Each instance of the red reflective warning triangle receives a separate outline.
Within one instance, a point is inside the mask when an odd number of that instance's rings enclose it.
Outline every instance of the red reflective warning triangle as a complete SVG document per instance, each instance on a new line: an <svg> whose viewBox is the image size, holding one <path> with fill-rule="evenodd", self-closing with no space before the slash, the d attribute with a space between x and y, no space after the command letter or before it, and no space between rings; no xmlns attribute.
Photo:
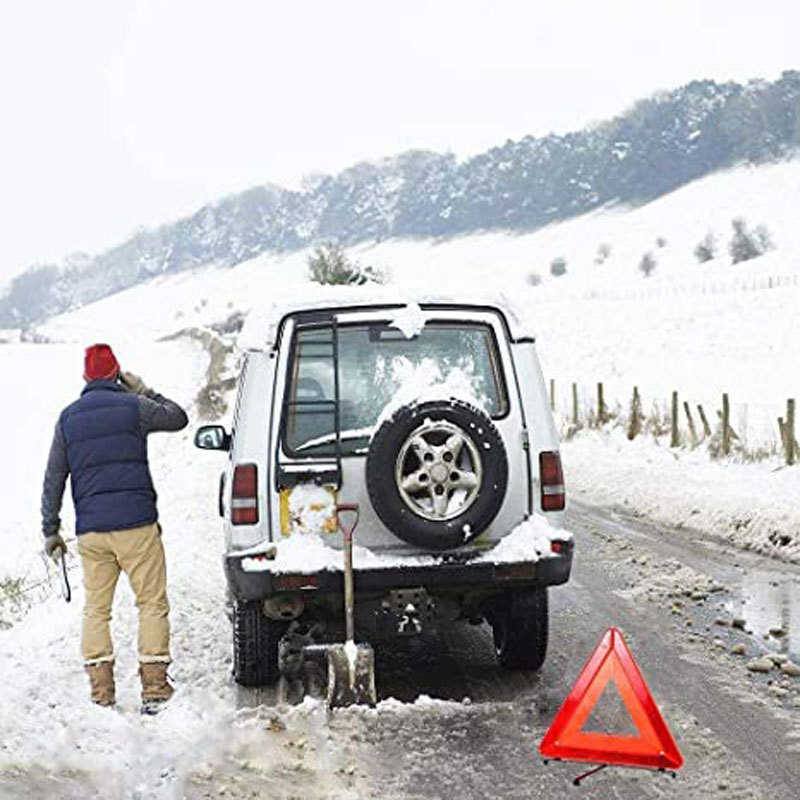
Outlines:
<svg viewBox="0 0 800 800"><path fill-rule="evenodd" d="M620 631L612 627L604 635L599 645L586 664L540 745L540 752L546 758L590 762L614 765L676 770L682 766L683 759L671 734L667 727ZM610 680L615 683L639 734L635 736L585 732L581 730Z"/></svg>

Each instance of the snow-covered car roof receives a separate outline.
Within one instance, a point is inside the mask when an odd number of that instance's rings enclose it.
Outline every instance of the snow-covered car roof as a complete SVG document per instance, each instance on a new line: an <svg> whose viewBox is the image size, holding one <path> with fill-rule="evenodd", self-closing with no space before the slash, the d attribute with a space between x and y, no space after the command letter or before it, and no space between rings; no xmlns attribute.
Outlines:
<svg viewBox="0 0 800 800"><path fill-rule="evenodd" d="M369 285L361 286L322 286L314 283L276 293L267 302L254 306L246 318L238 340L238 347L242 350L270 350L276 343L281 323L289 315L305 311L342 308L368 310L377 306L398 308L431 305L441 305L490 309L500 312L507 322L512 339L534 338L532 332L525 328L522 315L507 296L502 294L448 294L419 292L394 286Z"/></svg>

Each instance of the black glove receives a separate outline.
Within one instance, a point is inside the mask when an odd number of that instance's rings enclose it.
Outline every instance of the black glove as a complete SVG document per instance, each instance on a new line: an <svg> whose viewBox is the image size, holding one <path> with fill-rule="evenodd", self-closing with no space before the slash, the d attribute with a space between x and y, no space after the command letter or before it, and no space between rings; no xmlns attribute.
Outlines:
<svg viewBox="0 0 800 800"><path fill-rule="evenodd" d="M45 553L52 559L56 561L60 560L67 552L67 546L60 534L56 533L45 537L44 546Z"/></svg>

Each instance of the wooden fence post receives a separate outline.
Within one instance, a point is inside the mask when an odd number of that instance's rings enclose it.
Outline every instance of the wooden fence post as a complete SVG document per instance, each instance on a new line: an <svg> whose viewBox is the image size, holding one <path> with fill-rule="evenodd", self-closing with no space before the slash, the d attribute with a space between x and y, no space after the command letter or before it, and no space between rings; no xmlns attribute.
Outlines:
<svg viewBox="0 0 800 800"><path fill-rule="evenodd" d="M606 414L602 382L597 382L597 400L598 408L597 410L598 426L602 426L606 420Z"/></svg>
<svg viewBox="0 0 800 800"><path fill-rule="evenodd" d="M680 446L679 417L679 411L678 394L677 390L672 392L671 415L671 435L670 446L674 448Z"/></svg>
<svg viewBox="0 0 800 800"><path fill-rule="evenodd" d="M785 427L786 433L786 464L792 466L796 460L795 437L795 399L791 398L787 400L787 410Z"/></svg>
<svg viewBox="0 0 800 800"><path fill-rule="evenodd" d="M555 380L551 378L550 381L550 403L551 411L555 411Z"/></svg>
<svg viewBox="0 0 800 800"><path fill-rule="evenodd" d="M729 397L727 393L723 393L722 398L722 449L725 456L730 455L731 439L730 416L730 410Z"/></svg>
<svg viewBox="0 0 800 800"><path fill-rule="evenodd" d="M641 399L639 394L638 387L633 387L633 396L631 406L631 413L628 434L628 439L632 441L641 431L642 425Z"/></svg>
<svg viewBox="0 0 800 800"><path fill-rule="evenodd" d="M683 405L689 428L692 448L696 447L698 443L697 431L692 416L688 402L684 401Z"/></svg>
<svg viewBox="0 0 800 800"><path fill-rule="evenodd" d="M572 387L573 411L573 425L577 426L579 421L578 396L577 384L573 382Z"/></svg>
<svg viewBox="0 0 800 800"><path fill-rule="evenodd" d="M697 407L698 411L703 427L704 434L704 438L711 438L712 432L703 408L701 404L698 404Z"/></svg>

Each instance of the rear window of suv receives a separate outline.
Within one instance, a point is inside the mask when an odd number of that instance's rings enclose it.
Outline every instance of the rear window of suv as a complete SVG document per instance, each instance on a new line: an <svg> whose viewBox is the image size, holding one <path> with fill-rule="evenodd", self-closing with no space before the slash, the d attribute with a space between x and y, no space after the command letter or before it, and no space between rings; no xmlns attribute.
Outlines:
<svg viewBox="0 0 800 800"><path fill-rule="evenodd" d="M508 400L496 340L491 327L481 324L429 322L416 337L408 339L397 329L382 324L340 325L338 329L338 349L340 402L339 409L343 456L366 451L375 426L387 404L416 399L432 387L443 386L442 394L473 398L491 417L498 418L507 414ZM335 396L332 330L329 325L298 330L293 337L289 370L288 392L284 406L283 446L289 454L296 456L332 456L335 452Z"/></svg>

